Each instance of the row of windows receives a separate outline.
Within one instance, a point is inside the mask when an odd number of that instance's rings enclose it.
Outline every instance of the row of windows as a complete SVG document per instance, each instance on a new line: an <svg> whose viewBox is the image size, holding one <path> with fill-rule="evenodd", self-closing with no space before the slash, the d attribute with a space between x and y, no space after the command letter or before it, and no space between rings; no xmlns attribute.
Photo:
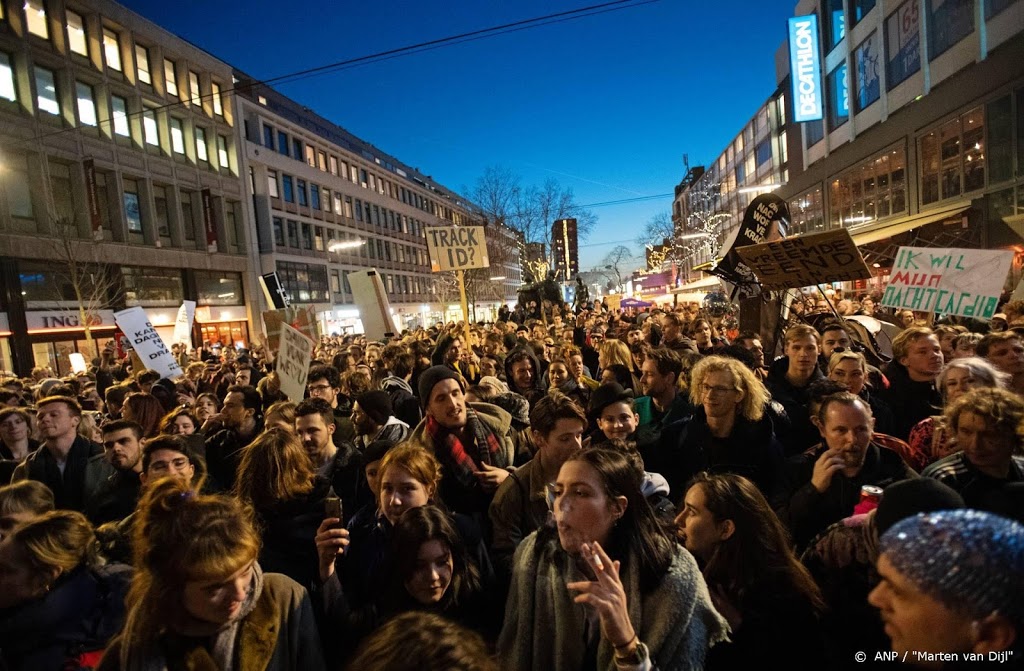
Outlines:
<svg viewBox="0 0 1024 671"><path fill-rule="evenodd" d="M381 273L381 279L388 294L393 297L414 294L437 294L436 281L420 276L411 276L386 273ZM349 280L349 270L330 270L331 291L336 294L353 294Z"/></svg>
<svg viewBox="0 0 1024 671"><path fill-rule="evenodd" d="M195 162L211 167L211 152L217 152L216 168L230 170L229 137L176 117L168 116L165 128L155 108L113 93L105 94L102 88L77 79L73 81L74 111L78 124L85 127L101 127L106 137L133 139L137 145L161 148L168 154L187 155ZM65 73L34 65L32 69L32 78L35 89L35 106L44 118L59 122L62 117L61 102L63 95L62 87ZM0 51L0 98L13 102L19 101L11 58L9 54ZM132 116L142 118L133 137ZM186 141L194 150L186 150Z"/></svg>
<svg viewBox="0 0 1024 671"><path fill-rule="evenodd" d="M134 70L136 80L150 88L174 99L188 101L194 106L201 107L204 97L210 98L212 115L224 118L224 106L221 84L211 81L209 91L204 93L199 73L188 69L185 73L185 87L178 88L178 64L170 58L162 58L162 69L159 63L152 63L151 47L135 42L125 51L124 46L127 37L99 19L100 33L98 40L102 65L108 72L125 73L126 68ZM65 12L66 48L70 53L90 59L89 23L83 15L67 8ZM45 0L26 0L24 6L26 28L29 34L47 41L51 40L51 28Z"/></svg>
<svg viewBox="0 0 1024 671"><path fill-rule="evenodd" d="M336 156L305 142L299 137L291 136L285 131L263 122L263 144L267 148L305 163L323 172L332 174L352 183L452 222L458 225L464 223L464 216L459 212L385 178Z"/></svg>
<svg viewBox="0 0 1024 671"><path fill-rule="evenodd" d="M305 180L283 173L279 176L276 170L268 170L268 193L270 197L280 199L287 203L294 203L318 211L329 212L388 230L409 234L423 238L425 222L389 209L352 197L316 184L308 184Z"/></svg>
<svg viewBox="0 0 1024 671"><path fill-rule="evenodd" d="M928 57L932 61L975 31L975 0L905 0L885 18L882 31L873 31L852 50L853 106L855 113L860 113L878 100L881 93L881 68L885 68L887 89L891 90L921 69L922 59L920 37L922 4L927 17ZM844 61L826 75L827 124L830 132L844 125L849 118L851 104L847 65ZM826 23L824 27L830 50L845 36L842 0L825 0ZM825 134L822 122L805 123L808 148L822 140ZM1014 0L984 0L986 21L1010 6ZM856 15L858 20L875 6L875 1L849 0L851 19Z"/></svg>
<svg viewBox="0 0 1024 671"><path fill-rule="evenodd" d="M423 267L429 266L429 259L426 250L412 245L401 244L392 240L373 238L363 239L358 234L345 232L281 217L273 217L272 224L275 245L279 247L350 255L366 259L389 261Z"/></svg>

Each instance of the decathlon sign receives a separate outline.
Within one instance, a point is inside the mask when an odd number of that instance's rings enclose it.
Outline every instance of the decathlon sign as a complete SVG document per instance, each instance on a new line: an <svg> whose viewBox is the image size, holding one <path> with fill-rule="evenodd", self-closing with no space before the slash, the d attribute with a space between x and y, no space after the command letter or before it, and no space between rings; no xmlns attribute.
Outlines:
<svg viewBox="0 0 1024 671"><path fill-rule="evenodd" d="M819 120L823 119L823 103L818 35L817 14L807 15L788 19L789 33L789 48L791 63L792 95L793 100L794 120L800 122Z"/></svg>

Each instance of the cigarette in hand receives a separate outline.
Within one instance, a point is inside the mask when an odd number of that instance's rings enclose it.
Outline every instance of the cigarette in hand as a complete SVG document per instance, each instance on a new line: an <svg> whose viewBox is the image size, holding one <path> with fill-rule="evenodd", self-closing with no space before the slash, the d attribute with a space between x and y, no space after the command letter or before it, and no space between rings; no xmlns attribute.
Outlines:
<svg viewBox="0 0 1024 671"><path fill-rule="evenodd" d="M593 561L597 569L603 571L604 567L603 563L600 557L597 553L593 553L592 558L593 556Z"/></svg>

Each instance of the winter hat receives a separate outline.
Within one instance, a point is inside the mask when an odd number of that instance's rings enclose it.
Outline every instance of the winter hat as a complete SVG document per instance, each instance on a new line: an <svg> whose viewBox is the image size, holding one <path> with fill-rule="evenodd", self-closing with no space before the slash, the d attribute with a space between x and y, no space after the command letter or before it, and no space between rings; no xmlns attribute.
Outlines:
<svg viewBox="0 0 1024 671"><path fill-rule="evenodd" d="M964 509L919 514L896 523L880 538L880 553L885 555L893 567L913 583L918 589L936 599L952 610L980 619L998 611L1018 626L1024 623L1024 601L1019 596L1024 593L1024 525L987 512Z"/></svg>
<svg viewBox="0 0 1024 671"><path fill-rule="evenodd" d="M914 478L895 483L885 488L875 514L874 522L879 535L883 534L899 521L917 514L945 510L952 510L964 508L966 504L960 494L948 486L931 478Z"/></svg>
<svg viewBox="0 0 1024 671"><path fill-rule="evenodd" d="M393 413L393 408L389 395L383 391L370 391L359 395L355 400L359 405L363 412L376 424L381 425L385 424Z"/></svg>
<svg viewBox="0 0 1024 671"><path fill-rule="evenodd" d="M615 403L634 399L633 390L625 389L617 382L612 382L599 385L592 393L588 410L588 414L593 417L599 416L605 407Z"/></svg>
<svg viewBox="0 0 1024 671"><path fill-rule="evenodd" d="M530 406L528 400L523 396L514 392L507 392L495 396L490 402L505 410L511 415L513 427L517 430L521 430L530 426L529 414Z"/></svg>
<svg viewBox="0 0 1024 671"><path fill-rule="evenodd" d="M367 445L363 452L363 462L366 464L381 460L390 449L396 445L396 442L392 440L375 440Z"/></svg>
<svg viewBox="0 0 1024 671"><path fill-rule="evenodd" d="M482 376L478 384L480 385L488 387L494 390L496 394L502 394L511 392L508 385L503 381L496 377L492 376Z"/></svg>
<svg viewBox="0 0 1024 671"><path fill-rule="evenodd" d="M437 365L429 368L421 373L418 383L418 394L421 405L425 410L428 405L433 388L440 382L449 379L455 379L464 393L465 391L465 382L461 375L451 368L444 365Z"/></svg>

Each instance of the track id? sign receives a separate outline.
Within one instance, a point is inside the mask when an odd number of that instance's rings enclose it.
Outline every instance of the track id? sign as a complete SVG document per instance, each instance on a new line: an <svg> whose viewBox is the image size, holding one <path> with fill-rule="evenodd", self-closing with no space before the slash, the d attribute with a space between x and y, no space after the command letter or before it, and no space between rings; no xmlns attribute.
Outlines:
<svg viewBox="0 0 1024 671"><path fill-rule="evenodd" d="M482 226L446 226L442 227L425 227L425 231L432 272L456 271L489 267L484 230Z"/></svg>

